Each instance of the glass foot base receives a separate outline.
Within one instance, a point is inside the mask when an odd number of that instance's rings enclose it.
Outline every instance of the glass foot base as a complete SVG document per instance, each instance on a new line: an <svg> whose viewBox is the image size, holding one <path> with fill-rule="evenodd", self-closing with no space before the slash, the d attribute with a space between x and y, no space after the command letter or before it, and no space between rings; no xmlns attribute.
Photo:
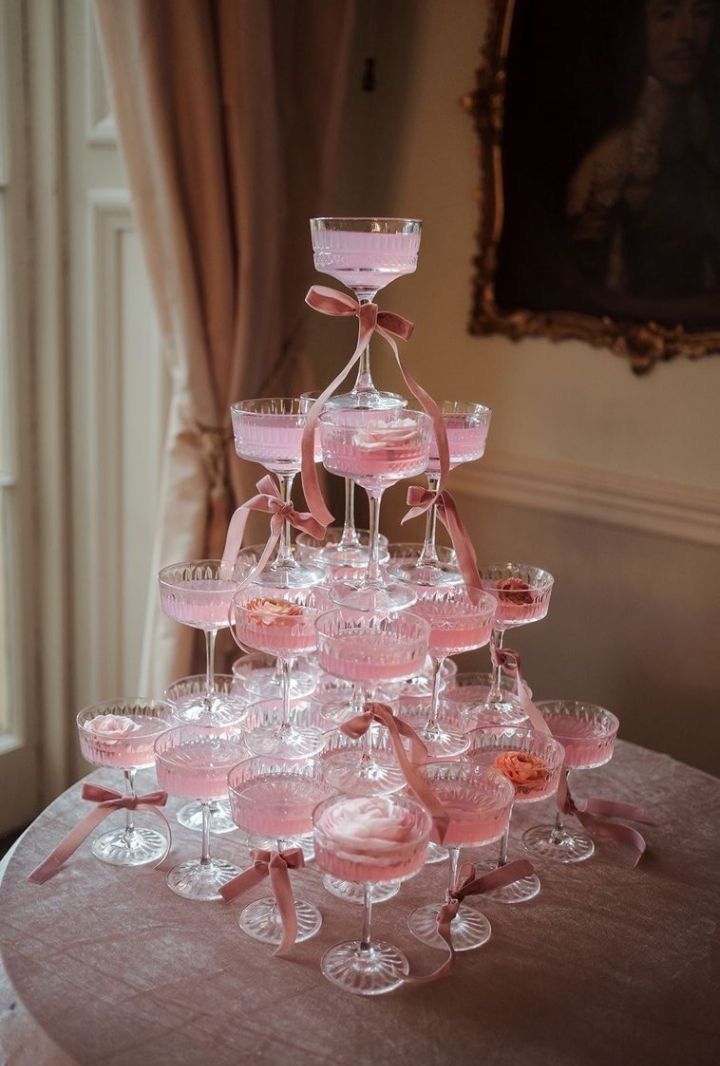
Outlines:
<svg viewBox="0 0 720 1066"><path fill-rule="evenodd" d="M240 696L227 693L218 693L214 695L205 697L197 695L175 701L173 715L178 721L204 727L214 727L221 728L238 724L247 714L248 710L247 700Z"/></svg>
<svg viewBox="0 0 720 1066"><path fill-rule="evenodd" d="M402 771L397 763L381 756L374 755L367 758L359 758L357 751L348 750L333 753L322 759L322 772L326 782L338 791L354 795L386 795L400 790L407 784Z"/></svg>
<svg viewBox="0 0 720 1066"><path fill-rule="evenodd" d="M359 995L377 995L389 992L399 987L409 972L408 960L398 948L386 942L377 941L364 951L359 942L344 942L328 950L321 959L321 970L327 979L345 991Z"/></svg>
<svg viewBox="0 0 720 1066"><path fill-rule="evenodd" d="M238 830L231 816L229 802L224 800L214 801L210 809L210 832L216 835ZM188 829L197 832L202 832L202 804L197 800L184 805L177 813L176 817L179 824Z"/></svg>
<svg viewBox="0 0 720 1066"><path fill-rule="evenodd" d="M345 881L334 878L326 874L323 878L323 885L329 893L346 902L363 906L364 901L364 886L358 883ZM401 887L401 881L388 881L375 883L368 886L370 902L374 904L384 902L393 898L397 895Z"/></svg>
<svg viewBox="0 0 720 1066"><path fill-rule="evenodd" d="M222 898L219 893L219 888L243 871L230 863L219 859L214 859L206 864L201 864L199 860L187 861L173 868L167 875L166 882L172 891L186 899L202 901L218 900Z"/></svg>
<svg viewBox="0 0 720 1066"><path fill-rule="evenodd" d="M269 667L248 672L239 677L248 693L259 699L282 699L283 691L282 677L278 675L274 668ZM290 701L304 699L313 694L317 681L317 676L309 672L293 668L290 680Z"/></svg>
<svg viewBox="0 0 720 1066"><path fill-rule="evenodd" d="M491 702L487 702L475 709L478 716L477 726L492 725L516 725L529 721L517 702L510 700L499 700Z"/></svg>
<svg viewBox="0 0 720 1066"><path fill-rule="evenodd" d="M329 588L331 599L336 605L364 612L382 615L396 613L411 607L417 601L417 597L410 587L399 584L391 584L381 588L359 587L349 582L339 582Z"/></svg>
<svg viewBox="0 0 720 1066"><path fill-rule="evenodd" d="M298 837L294 837L286 838L286 844L287 848L299 848L302 850L304 859L306 864L313 862L315 857L314 846L314 838L312 833ZM267 851L272 851L277 849L277 840L274 838L266 838L255 835L250 835L247 847L253 849L259 849Z"/></svg>
<svg viewBox="0 0 720 1066"><path fill-rule="evenodd" d="M316 755L325 747L325 733L313 728L299 728L295 726L282 730L253 729L245 733L244 737L247 747L254 755L273 756L288 759L300 759Z"/></svg>
<svg viewBox="0 0 720 1066"><path fill-rule="evenodd" d="M254 580L253 584L261 585L265 588L292 588L301 589L315 586L324 583L327 574L320 568L298 563L292 563L294 565L274 568L271 566L258 574Z"/></svg>
<svg viewBox="0 0 720 1066"><path fill-rule="evenodd" d="M533 874L502 887L483 893L483 899L502 904L513 904L526 902L536 897L541 892L541 883L537 875ZM497 869L497 863L487 862L480 864L476 864L475 868L478 876Z"/></svg>
<svg viewBox="0 0 720 1066"><path fill-rule="evenodd" d="M451 926L451 936L454 949L459 952L476 949L482 946L491 938L491 926L484 914L463 902ZM408 919L408 927L416 938L431 947L447 951L447 945L437 931L437 915L442 903L424 905L411 913Z"/></svg>
<svg viewBox="0 0 720 1066"><path fill-rule="evenodd" d="M422 565L417 562L402 562L392 566L391 571L394 577L414 585L438 587L445 587L463 583L463 577L456 564L430 563Z"/></svg>
<svg viewBox="0 0 720 1066"><path fill-rule="evenodd" d="M429 759L449 759L457 757L465 753L470 748L470 738L468 734L464 734L447 727L443 722L439 721L434 725L428 725L419 734L420 738L427 748Z"/></svg>
<svg viewBox="0 0 720 1066"><path fill-rule="evenodd" d="M522 835L522 842L526 851L535 858L552 860L563 863L573 863L585 861L593 855L595 846L591 836L582 830L570 832L566 830L557 830L553 825L534 826Z"/></svg>
<svg viewBox="0 0 720 1066"><path fill-rule="evenodd" d="M447 849L437 844L430 842L428 846L425 863L425 865L434 865L446 861L449 857L449 853Z"/></svg>
<svg viewBox="0 0 720 1066"><path fill-rule="evenodd" d="M168 844L166 837L160 832L154 829L137 828L130 830L120 829L104 834L93 841L91 850L94 856L101 861L114 865L125 866L136 866L160 861L167 852Z"/></svg>
<svg viewBox="0 0 720 1066"><path fill-rule="evenodd" d="M282 943L283 929L280 914L274 898L269 897L255 901L243 909L238 920L239 927L249 936L257 940L276 945ZM294 899L297 918L297 930L296 943L309 939L319 931L322 923L322 917L318 909L304 900Z"/></svg>

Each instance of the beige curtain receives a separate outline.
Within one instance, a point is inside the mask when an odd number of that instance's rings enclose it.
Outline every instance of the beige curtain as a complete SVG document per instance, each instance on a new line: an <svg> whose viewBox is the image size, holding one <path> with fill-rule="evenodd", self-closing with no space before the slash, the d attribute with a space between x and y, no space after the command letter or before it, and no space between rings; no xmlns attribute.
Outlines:
<svg viewBox="0 0 720 1066"><path fill-rule="evenodd" d="M115 116L172 380L172 392L144 646L142 690L154 694L192 668L192 632L164 619L157 604L155 573L160 566L185 559L213 557L220 551L231 506L251 493L257 472L233 456L228 405L241 398L300 388L298 377L299 329L304 317L303 295L312 274L307 218L325 210L339 132L354 13L354 0L94 0Z"/></svg>

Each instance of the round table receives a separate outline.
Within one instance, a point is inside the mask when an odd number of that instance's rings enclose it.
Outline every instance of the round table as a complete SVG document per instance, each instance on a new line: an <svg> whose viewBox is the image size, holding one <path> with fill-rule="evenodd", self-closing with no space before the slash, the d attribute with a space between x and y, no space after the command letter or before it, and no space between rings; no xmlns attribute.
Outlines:
<svg viewBox="0 0 720 1066"><path fill-rule="evenodd" d="M533 902L517 906L481 903L493 926L493 937L483 949L459 955L452 975L438 983L370 999L343 994L322 977L317 963L328 945L360 934L361 910L327 895L313 866L292 876L298 891L320 905L325 920L319 936L295 947L287 959L272 958L270 947L246 938L236 925L240 903L191 903L171 894L160 870L114 868L94 860L87 841L57 876L42 886L27 882L27 875L88 808L75 785L50 805L21 838L5 866L0 892L0 949L7 974L0 976L0 1059L15 1066L77 1063L107 1066L231 1066L246 1062L372 1066L471 1066L623 1064L714 1064L720 1061L720 982L718 970L720 780L659 754L620 742L611 765L576 777L577 795L601 795L644 805L652 811L657 825L647 828L648 853L636 869L626 848L603 840L591 861L573 866L538 866L544 889ZM408 953L414 973L430 972L442 956L415 941L405 928L405 916L417 903L440 898L448 869L428 866L392 900L374 908L374 933L394 939ZM551 805L539 804L514 812L510 857L519 856L519 832L552 816ZM174 855L199 854L199 837L175 826ZM237 833L214 839L217 855L241 858ZM98 772L91 779L118 784L111 773ZM267 882L242 899L267 894Z"/></svg>

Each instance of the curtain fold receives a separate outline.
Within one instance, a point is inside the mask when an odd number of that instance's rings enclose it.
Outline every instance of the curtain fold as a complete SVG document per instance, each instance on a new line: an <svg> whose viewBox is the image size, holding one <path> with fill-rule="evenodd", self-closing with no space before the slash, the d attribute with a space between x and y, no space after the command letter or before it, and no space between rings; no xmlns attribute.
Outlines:
<svg viewBox="0 0 720 1066"><path fill-rule="evenodd" d="M172 387L144 641L141 691L155 693L192 668L192 631L166 620L159 611L155 575L162 564L220 554L231 507L251 493L258 470L233 457L229 404L243 397L300 391L301 326L304 318L303 296L313 272L307 218L326 211L339 135L355 9L352 0L94 0L98 30L136 218L153 291Z"/></svg>

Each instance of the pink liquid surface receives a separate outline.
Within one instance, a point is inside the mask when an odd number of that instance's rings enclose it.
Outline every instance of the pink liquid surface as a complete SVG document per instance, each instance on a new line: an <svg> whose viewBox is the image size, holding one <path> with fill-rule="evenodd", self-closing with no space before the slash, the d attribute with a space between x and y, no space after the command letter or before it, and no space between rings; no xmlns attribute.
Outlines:
<svg viewBox="0 0 720 1066"><path fill-rule="evenodd" d="M422 433L418 432L406 440L384 445L378 444L371 446L335 438L330 446L323 450L323 462L328 471L339 476L350 478L365 488L381 485L391 485L400 480L416 476L427 468L428 452Z"/></svg>
<svg viewBox="0 0 720 1066"><path fill-rule="evenodd" d="M351 289L377 291L396 278L416 271L420 234L368 233L350 230L324 231L313 231L314 264L317 270L335 278Z"/></svg>
<svg viewBox="0 0 720 1066"><path fill-rule="evenodd" d="M481 846L500 839L508 825L511 807L505 800L491 793L480 793L470 784L448 781L433 781L431 787L443 806L449 818L449 824L442 843L434 827L430 839L447 847Z"/></svg>
<svg viewBox="0 0 720 1066"><path fill-rule="evenodd" d="M305 421L302 415L266 414L249 414L244 416L237 413L234 416L234 432L236 452L240 458L259 463L270 470L282 473L296 472L300 469L302 439ZM316 442L316 462L322 460L318 441Z"/></svg>
<svg viewBox="0 0 720 1066"><path fill-rule="evenodd" d="M125 732L108 733L94 732L93 721L102 727L110 717L115 718L119 716L100 715L79 729L80 746L83 757L95 765L113 767L121 769L139 769L154 766L154 743L157 738L172 723L164 723L160 718L134 714L121 715L118 724L119 729L129 722L133 726Z"/></svg>
<svg viewBox="0 0 720 1066"><path fill-rule="evenodd" d="M155 758L159 786L172 795L201 799L212 799L225 798L227 794L227 781L229 770L246 756L247 752L239 740L230 740L226 738L201 738L165 752L162 757Z"/></svg>
<svg viewBox="0 0 720 1066"><path fill-rule="evenodd" d="M366 682L377 682L391 680L404 680L422 669L426 655L426 646L420 641L398 640L386 633L368 633L358 635L350 634L343 638L329 641L318 649L318 659L322 668L326 672L349 681Z"/></svg>
<svg viewBox="0 0 720 1066"><path fill-rule="evenodd" d="M166 615L183 624L208 631L223 628L229 625L228 614L232 599L237 587L237 583L215 579L189 579L185 581L174 581L171 586L162 581L160 585L161 607Z"/></svg>
<svg viewBox="0 0 720 1066"><path fill-rule="evenodd" d="M364 883L409 878L419 871L424 862L427 846L426 828L421 829L408 811L400 810L384 796L370 797L348 797L325 809L317 823L315 833L315 858L321 869L337 879Z"/></svg>
<svg viewBox="0 0 720 1066"><path fill-rule="evenodd" d="M466 462L474 461L482 457L484 453L488 430L488 425L475 426L453 425L451 418L446 418L446 426L450 456L450 464L451 468ZM435 474L439 473L439 458L436 452L436 442L433 434L430 456L426 472Z"/></svg>
<svg viewBox="0 0 720 1066"><path fill-rule="evenodd" d="M236 616L235 632L239 641L244 645L270 655L285 658L308 654L315 649L317 639L314 624L317 611L308 612L305 616L289 617L280 617L265 624L261 620L256 620L247 613L237 611Z"/></svg>
<svg viewBox="0 0 720 1066"><path fill-rule="evenodd" d="M612 756L615 742L615 735L609 736L606 729L601 730L597 722L566 715L546 715L545 720L553 735L558 739L565 749L565 766L569 769L588 769L601 766L608 762Z"/></svg>
<svg viewBox="0 0 720 1066"><path fill-rule="evenodd" d="M237 824L250 833L275 839L300 836L312 832L312 814L315 807L328 796L328 788L322 783L300 773L273 773L257 777L239 786L230 793L233 816Z"/></svg>

